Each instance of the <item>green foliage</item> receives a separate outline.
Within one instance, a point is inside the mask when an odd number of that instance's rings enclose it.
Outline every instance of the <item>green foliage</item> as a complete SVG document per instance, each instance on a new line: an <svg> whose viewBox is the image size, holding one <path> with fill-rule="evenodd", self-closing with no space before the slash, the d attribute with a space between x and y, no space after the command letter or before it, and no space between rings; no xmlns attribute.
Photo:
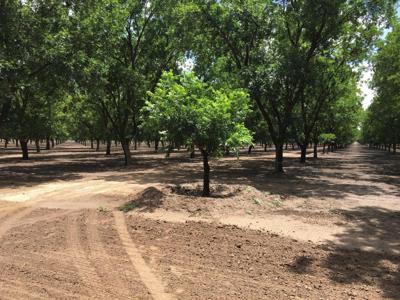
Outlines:
<svg viewBox="0 0 400 300"><path fill-rule="evenodd" d="M387 35L386 40L380 47L374 59L374 70L373 85L376 91L376 96L367 111L363 123L362 138L364 142L371 144L397 144L400 139L400 59L400 26L397 22L393 27L393 31Z"/></svg>
<svg viewBox="0 0 400 300"><path fill-rule="evenodd" d="M137 208L138 207L136 202L132 201L130 201L119 207L119 210L124 212L126 213L131 211Z"/></svg>
<svg viewBox="0 0 400 300"><path fill-rule="evenodd" d="M251 143L251 134L244 125L244 121L249 110L248 97L245 91L227 88L216 89L199 79L192 73L186 73L180 77L170 72L165 72L154 93L149 93L150 98L144 108L145 116L143 127L147 130L153 130L157 132L163 132L168 140L178 144L188 144L192 143L200 149L210 155L217 155L221 154L224 146L229 146L235 148Z"/></svg>
<svg viewBox="0 0 400 300"><path fill-rule="evenodd" d="M31 138L41 138L58 135L62 129L57 123L63 118L59 114L59 105L58 100L62 99L70 74L70 70L67 64L69 35L68 28L68 8L61 1L2 1L0 5L0 87L0 134L26 141Z"/></svg>
<svg viewBox="0 0 400 300"><path fill-rule="evenodd" d="M319 135L319 142L325 145L334 144L336 140L337 139L335 134L331 133L323 133Z"/></svg>

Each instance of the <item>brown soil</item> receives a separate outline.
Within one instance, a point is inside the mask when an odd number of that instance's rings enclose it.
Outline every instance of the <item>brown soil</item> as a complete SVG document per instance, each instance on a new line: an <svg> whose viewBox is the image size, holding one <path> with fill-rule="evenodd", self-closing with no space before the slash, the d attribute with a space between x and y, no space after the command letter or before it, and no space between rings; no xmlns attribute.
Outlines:
<svg viewBox="0 0 400 300"><path fill-rule="evenodd" d="M272 173L273 153L257 151L238 160L232 157L212 161L213 197L200 198L201 160L189 160L186 152L174 153L169 160L144 148L134 151L135 164L127 169L122 166L120 150L110 157L68 141L51 151L33 154L30 162L21 162L15 149L2 150L0 156L0 299L297 299L372 299L387 298L400 299L400 238L396 229L400 224L400 158L354 145L347 150L323 156L319 161L311 160L305 166L297 163L296 152L287 153L287 174L278 177ZM129 208L129 213L120 212L118 207Z"/></svg>

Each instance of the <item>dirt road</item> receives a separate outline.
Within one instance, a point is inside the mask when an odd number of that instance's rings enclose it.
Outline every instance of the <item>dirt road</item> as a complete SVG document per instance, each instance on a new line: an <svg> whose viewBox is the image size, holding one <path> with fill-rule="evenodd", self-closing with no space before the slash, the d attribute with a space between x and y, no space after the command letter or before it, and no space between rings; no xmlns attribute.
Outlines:
<svg viewBox="0 0 400 300"><path fill-rule="evenodd" d="M400 159L381 152L368 150L356 143L346 150L327 155L317 161L311 161L305 166L299 164L295 158L296 153L289 153L287 159L287 173L283 178L272 175L272 152L256 152L239 160L227 158L211 162L214 182L230 188L221 192L221 197L203 199L171 189L171 185L188 184L189 191L201 177L201 161L187 159L187 152L176 153L168 160L144 148L134 152L135 162L132 167L123 168L118 151L110 158L69 141L51 151L32 156L32 161L22 163L12 149L0 155L0 299L270 299L359 299L398 298L400 289L400 239L396 229L400 224ZM126 214L116 208L132 200L138 203L137 208Z"/></svg>

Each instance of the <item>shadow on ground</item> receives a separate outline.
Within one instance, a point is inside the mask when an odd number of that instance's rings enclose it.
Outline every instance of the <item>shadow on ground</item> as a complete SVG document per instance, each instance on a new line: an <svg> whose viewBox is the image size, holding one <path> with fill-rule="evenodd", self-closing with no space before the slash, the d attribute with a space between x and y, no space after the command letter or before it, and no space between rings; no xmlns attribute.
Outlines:
<svg viewBox="0 0 400 300"><path fill-rule="evenodd" d="M302 254L298 256L295 260L288 268L290 271L301 274L312 274L316 268L322 268L329 274L329 278L333 281L342 284L350 284L354 283L363 285L367 288L378 285L383 292L383 297L396 299L400 299L400 238L398 229L400 226L400 211L395 211L374 207L359 207L355 209L340 212L346 217L351 225L345 232L337 235L337 241L321 246L325 251L326 255L319 259Z"/></svg>

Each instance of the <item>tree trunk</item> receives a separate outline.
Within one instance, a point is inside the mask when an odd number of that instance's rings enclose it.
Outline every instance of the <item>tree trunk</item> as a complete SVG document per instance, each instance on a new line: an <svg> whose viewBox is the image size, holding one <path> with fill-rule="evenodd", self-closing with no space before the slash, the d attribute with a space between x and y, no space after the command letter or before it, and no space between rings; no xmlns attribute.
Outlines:
<svg viewBox="0 0 400 300"><path fill-rule="evenodd" d="M170 143L167 149L166 156L166 158L169 158L171 153L173 149L172 143L171 145Z"/></svg>
<svg viewBox="0 0 400 300"><path fill-rule="evenodd" d="M40 152L40 148L39 139L35 139L36 152L39 153Z"/></svg>
<svg viewBox="0 0 400 300"><path fill-rule="evenodd" d="M46 137L46 150L50 150L50 141L49 137Z"/></svg>
<svg viewBox="0 0 400 300"><path fill-rule="evenodd" d="M100 139L96 139L96 151L99 151L100 145Z"/></svg>
<svg viewBox="0 0 400 300"><path fill-rule="evenodd" d="M5 139L5 148L9 147L8 146L8 144L9 140L7 139Z"/></svg>
<svg viewBox="0 0 400 300"><path fill-rule="evenodd" d="M15 141L16 147L19 147L19 140L17 138Z"/></svg>
<svg viewBox="0 0 400 300"><path fill-rule="evenodd" d="M267 143L265 143L264 146L264 152L267 152Z"/></svg>
<svg viewBox="0 0 400 300"><path fill-rule="evenodd" d="M203 169L204 173L203 174L203 189L202 196L205 197L209 197L210 195L210 169L208 159L208 154L207 152L202 150L203 162Z"/></svg>
<svg viewBox="0 0 400 300"><path fill-rule="evenodd" d="M54 140L55 139L51 138L51 148L54 148L55 144Z"/></svg>
<svg viewBox="0 0 400 300"><path fill-rule="evenodd" d="M20 140L20 141L22 153L22 156L23 160L27 160L29 159L28 148L28 144L27 140L23 139Z"/></svg>
<svg viewBox="0 0 400 300"><path fill-rule="evenodd" d="M107 140L106 150L106 154L107 156L111 155L111 140Z"/></svg>
<svg viewBox="0 0 400 300"><path fill-rule="evenodd" d="M318 157L318 143L316 142L314 142L314 149L313 156L316 160Z"/></svg>
<svg viewBox="0 0 400 300"><path fill-rule="evenodd" d="M158 152L159 144L159 140L157 139L153 142L155 143L154 146L155 152Z"/></svg>
<svg viewBox="0 0 400 300"><path fill-rule="evenodd" d="M91 141L91 149L94 149L94 143L93 139L89 140Z"/></svg>
<svg viewBox="0 0 400 300"><path fill-rule="evenodd" d="M125 163L126 166L130 165L132 161L131 156L131 154L129 144L129 139L125 138L120 140L121 144L121 145L123 149L124 153Z"/></svg>
<svg viewBox="0 0 400 300"><path fill-rule="evenodd" d="M278 173L282 173L284 172L283 167L283 143L279 144L276 144L275 147L275 172Z"/></svg>
<svg viewBox="0 0 400 300"><path fill-rule="evenodd" d="M397 150L397 144L395 143L393 143L393 153L396 154Z"/></svg>
<svg viewBox="0 0 400 300"><path fill-rule="evenodd" d="M307 148L307 143L303 144L300 144L301 153L300 162L300 163L304 163L306 162Z"/></svg>
<svg viewBox="0 0 400 300"><path fill-rule="evenodd" d="M248 149L248 154L251 154L252 150L254 146L252 145L250 145Z"/></svg>

